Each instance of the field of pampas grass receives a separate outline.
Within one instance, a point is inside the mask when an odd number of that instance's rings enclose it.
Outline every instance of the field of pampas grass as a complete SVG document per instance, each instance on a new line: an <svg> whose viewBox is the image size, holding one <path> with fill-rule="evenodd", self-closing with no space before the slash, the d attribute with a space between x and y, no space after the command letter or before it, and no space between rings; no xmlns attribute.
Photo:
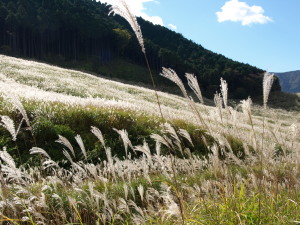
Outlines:
<svg viewBox="0 0 300 225"><path fill-rule="evenodd" d="M226 81L222 81L221 94L215 96L216 108L191 100L187 101L187 92L181 97L158 92L165 121L161 120L152 90L111 81L75 71L62 69L44 64L4 56L0 56L1 91L1 177L0 205L1 221L5 224L296 224L300 223L300 179L299 152L300 148L299 131L300 116L298 112L271 109L252 105L251 99L244 100L234 108L225 104ZM74 129L73 136L66 138L66 131L56 132L52 145L44 145L40 138L47 139L48 131L43 129L45 137L37 135L41 118L46 119L57 126L62 122L66 126L74 121L80 128L90 134L86 136L83 131ZM140 126L148 129L153 125L148 137L134 139L140 134L127 132L141 132L131 128ZM95 124L81 124L86 112L93 113ZM196 151L200 138L207 152L202 154ZM102 118L113 122L106 123L96 116L103 117L103 112L109 112L110 117ZM127 115L126 123L116 115ZM174 80L177 72L172 71ZM141 118L146 118L147 126ZM86 138L93 140L92 145ZM119 158L118 152L124 152ZM98 145L98 152L93 148ZM62 156L57 159L56 154ZM195 133L197 129L202 131Z"/></svg>
<svg viewBox="0 0 300 225"><path fill-rule="evenodd" d="M182 93L183 97L156 91L156 86L150 68L149 74L153 82L153 90L120 83L76 71L63 69L45 64L0 55L0 220L2 224L43 224L47 225L92 224L199 224L207 225L234 224L300 224L300 116L299 111L290 111L268 108L268 100L274 76L266 72L263 81L263 107L253 105L250 97L234 105L229 102L227 81L220 79L220 93L216 93L214 99L215 107L205 105L197 79L193 74L186 74L188 86L195 94L197 100L190 97L185 85L171 68L162 68L161 75L175 83ZM111 13L119 15L128 21L136 35L147 63L147 56L140 27L124 0L120 0L118 5L111 6Z"/></svg>

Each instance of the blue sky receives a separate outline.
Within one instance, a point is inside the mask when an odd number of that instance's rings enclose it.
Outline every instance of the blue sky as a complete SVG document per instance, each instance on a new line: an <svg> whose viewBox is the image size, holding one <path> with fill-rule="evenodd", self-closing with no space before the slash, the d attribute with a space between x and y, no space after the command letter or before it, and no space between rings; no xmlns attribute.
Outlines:
<svg viewBox="0 0 300 225"><path fill-rule="evenodd" d="M300 0L192 0L126 0L135 14L153 22L168 27L208 49L214 52L222 54L227 57L237 61L246 63L271 72L283 72L296 70L300 70ZM103 2L111 2L116 0L100 0Z"/></svg>

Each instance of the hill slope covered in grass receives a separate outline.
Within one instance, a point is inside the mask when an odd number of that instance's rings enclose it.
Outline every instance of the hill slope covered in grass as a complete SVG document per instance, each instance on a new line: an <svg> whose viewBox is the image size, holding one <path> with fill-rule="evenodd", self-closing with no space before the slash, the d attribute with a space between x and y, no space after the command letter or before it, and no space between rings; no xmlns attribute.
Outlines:
<svg viewBox="0 0 300 225"><path fill-rule="evenodd" d="M33 0L21 1L5 0L0 2L0 34L0 53L13 56L35 59L61 66L97 73L109 77L114 77L126 81L150 84L150 79L140 79L146 70L146 64L133 32L127 22L118 16L108 16L109 7L95 0L51 0L47 1ZM205 95L212 98L218 88L220 77L224 78L228 82L231 97L240 98L262 94L261 83L264 71L256 67L231 60L222 55L210 51L198 44L186 39L182 35L161 26L139 19L144 38L150 65L156 78L159 79L160 88L165 89L171 85L167 82L164 84L158 75L162 67L172 67L183 78L185 72L194 73L197 77ZM277 79L273 86L273 90L281 90ZM128 73L120 73L120 70Z"/></svg>
<svg viewBox="0 0 300 225"><path fill-rule="evenodd" d="M128 224L291 224L300 222L300 176L299 157L300 141L299 137L300 113L253 106L250 99L244 100L236 107L226 107L226 101L220 96L215 97L216 107L196 103L191 99L165 93L158 92L164 118L160 117L153 90L108 80L77 71L64 69L49 65L0 55L0 185L0 204L1 222L16 224Z"/></svg>

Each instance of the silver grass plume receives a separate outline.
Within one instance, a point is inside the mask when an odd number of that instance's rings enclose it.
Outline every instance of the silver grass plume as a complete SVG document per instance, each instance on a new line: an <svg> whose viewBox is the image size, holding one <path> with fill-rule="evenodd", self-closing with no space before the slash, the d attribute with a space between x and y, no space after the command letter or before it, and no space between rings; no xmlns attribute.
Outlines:
<svg viewBox="0 0 300 225"><path fill-rule="evenodd" d="M47 160L42 163L44 164L42 164L45 169L49 168L50 167L55 167L59 168L58 162L57 164L55 161L54 161L50 159Z"/></svg>
<svg viewBox="0 0 300 225"><path fill-rule="evenodd" d="M135 151L139 151L145 154L150 161L151 159L151 152L147 142L144 140L143 145L144 146L135 146L134 149Z"/></svg>
<svg viewBox="0 0 300 225"><path fill-rule="evenodd" d="M266 72L264 73L263 84L263 97L264 109L266 109L268 100L269 94L271 90L272 85L274 80L274 74L273 74Z"/></svg>
<svg viewBox="0 0 300 225"><path fill-rule="evenodd" d="M29 150L30 154L39 154L44 156L49 159L51 159L51 158L46 151L42 149L37 147L34 147Z"/></svg>
<svg viewBox="0 0 300 225"><path fill-rule="evenodd" d="M17 133L15 129L15 125L13 120L10 117L6 116L1 116L1 121L0 125L2 126L11 134L13 142L14 141L16 141L17 137Z"/></svg>
<svg viewBox="0 0 300 225"><path fill-rule="evenodd" d="M2 152L1 150L0 153L0 159L6 163L10 168L12 168L16 169L16 165L14 160L12 156L8 153L7 152L5 147Z"/></svg>
<svg viewBox="0 0 300 225"><path fill-rule="evenodd" d="M251 123L252 119L251 114L251 109L252 101L250 97L249 96L247 100L242 100L241 103L242 110L244 114L249 120Z"/></svg>
<svg viewBox="0 0 300 225"><path fill-rule="evenodd" d="M116 177L114 166L113 158L111 153L111 149L110 147L106 147L105 150L105 151L107 158L109 167L112 174L115 179Z"/></svg>
<svg viewBox="0 0 300 225"><path fill-rule="evenodd" d="M172 69L171 68L167 68L163 67L161 72L160 75L168 79L173 82L179 87L182 92L185 98L189 99L187 93L187 92L181 80L178 76L176 72Z"/></svg>
<svg viewBox="0 0 300 225"><path fill-rule="evenodd" d="M91 127L91 132L96 136L103 146L105 148L106 148L104 138L101 131L96 127L92 126Z"/></svg>
<svg viewBox="0 0 300 225"><path fill-rule="evenodd" d="M126 184L125 182L123 185L123 186L125 198L127 201L128 197L128 192L129 190L127 185Z"/></svg>
<svg viewBox="0 0 300 225"><path fill-rule="evenodd" d="M183 129L179 129L179 132L178 133L187 140L188 140L191 145L194 146L194 145L190 136L190 135L187 130Z"/></svg>
<svg viewBox="0 0 300 225"><path fill-rule="evenodd" d="M129 7L125 1L126 0L115 0L113 5L110 7L110 11L108 15L112 14L114 15L116 14L124 18L129 23L135 34L141 47L143 53L147 52L145 51L144 42L141 30L136 18L133 14Z"/></svg>
<svg viewBox="0 0 300 225"><path fill-rule="evenodd" d="M118 130L114 128L112 129L117 132L120 136L123 142L126 154L126 158L128 154L128 146L132 149L134 149L132 144L128 136L128 134L126 130L125 129L121 130Z"/></svg>
<svg viewBox="0 0 300 225"><path fill-rule="evenodd" d="M10 94L6 93L4 96L4 98L10 102L13 106L14 108L18 109L18 110L22 115L28 127L31 128L30 122L25 109L22 104L19 98L15 95Z"/></svg>
<svg viewBox="0 0 300 225"><path fill-rule="evenodd" d="M54 142L56 142L61 144L68 148L72 154L75 159L75 153L72 145L67 138L63 137L64 136L59 135L59 139Z"/></svg>
<svg viewBox="0 0 300 225"><path fill-rule="evenodd" d="M183 154L182 148L182 144L180 139L177 134L175 130L169 123L165 123L163 126L164 130L162 131L166 134L168 134L172 137L171 144L171 145L175 144L182 154Z"/></svg>
<svg viewBox="0 0 300 225"><path fill-rule="evenodd" d="M80 147L81 150L86 160L87 160L87 155L85 147L83 143L83 141L80 135L76 135L75 138L75 139Z"/></svg>
<svg viewBox="0 0 300 225"><path fill-rule="evenodd" d="M140 184L137 189L143 203L144 197L144 188L142 184Z"/></svg>
<svg viewBox="0 0 300 225"><path fill-rule="evenodd" d="M159 148L159 154L160 152L160 148L161 144L162 144L167 147L167 148L171 150L171 149L175 149L174 148L172 141L172 140L165 135L162 136L158 134L154 134L154 133L149 136L156 142L156 144L160 143Z"/></svg>
<svg viewBox="0 0 300 225"><path fill-rule="evenodd" d="M216 93L214 96L214 102L218 110L218 112L222 122L223 122L222 111L223 106L222 103L222 98L220 93Z"/></svg>
<svg viewBox="0 0 300 225"><path fill-rule="evenodd" d="M156 142L155 148L157 156L159 156L160 158L161 150L161 143L157 141Z"/></svg>
<svg viewBox="0 0 300 225"><path fill-rule="evenodd" d="M73 162L71 155L70 157L69 151L68 153L64 148L63 152L64 156L68 159L71 164L74 164L74 160Z"/></svg>
<svg viewBox="0 0 300 225"><path fill-rule="evenodd" d="M221 83L220 88L221 86L221 91L222 95L225 108L226 110L227 108L228 92L228 85L226 81L221 78Z"/></svg>
<svg viewBox="0 0 300 225"><path fill-rule="evenodd" d="M190 88L191 88L198 98L203 105L204 103L204 101L202 95L201 90L196 77L195 75L188 73L185 74L185 75L188 81L188 84Z"/></svg>

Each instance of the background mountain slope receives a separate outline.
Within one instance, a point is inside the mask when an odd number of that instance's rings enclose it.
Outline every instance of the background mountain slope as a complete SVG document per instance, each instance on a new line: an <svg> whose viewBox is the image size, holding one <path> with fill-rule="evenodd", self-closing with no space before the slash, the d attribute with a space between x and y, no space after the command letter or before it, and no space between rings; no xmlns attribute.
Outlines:
<svg viewBox="0 0 300 225"><path fill-rule="evenodd" d="M283 92L296 93L300 93L300 70L296 70L298 71L294 71L282 73L275 73L275 74L279 79L280 84Z"/></svg>
<svg viewBox="0 0 300 225"><path fill-rule="evenodd" d="M93 0L20 0L16 1L4 0L0 2L0 34L0 53L8 55L36 59L58 65L92 72L113 78L118 78L124 81L140 82L146 85L150 83L145 66L145 61L133 32L125 20L117 16L108 16L109 7ZM229 83L230 97L243 98L249 96L261 95L262 89L261 84L263 71L255 67L228 59L222 55L214 53L170 30L164 27L139 19L142 30L151 67L157 77L160 88L165 90L170 84L157 76L162 67L172 67L183 78L185 72L193 73L197 76L205 95L211 97L218 89L221 76ZM272 90L280 90L279 83L276 79Z"/></svg>

